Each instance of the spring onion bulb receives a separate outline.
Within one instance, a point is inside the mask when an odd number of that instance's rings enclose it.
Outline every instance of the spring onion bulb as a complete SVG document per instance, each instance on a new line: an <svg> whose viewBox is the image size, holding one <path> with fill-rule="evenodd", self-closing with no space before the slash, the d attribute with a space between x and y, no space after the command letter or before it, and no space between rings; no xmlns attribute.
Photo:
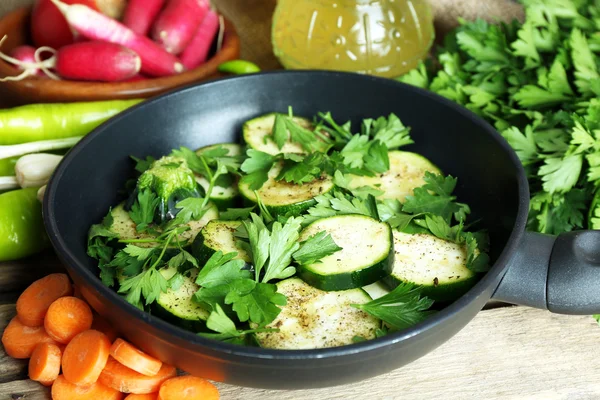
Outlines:
<svg viewBox="0 0 600 400"><path fill-rule="evenodd" d="M46 151L70 148L74 146L83 136L78 137L74 137L62 139L48 140L11 145L0 146L0 159L1 159Z"/></svg>
<svg viewBox="0 0 600 400"><path fill-rule="evenodd" d="M40 203L42 204L46 189L46 185L45 185L41 187L40 188L37 193L37 198Z"/></svg>
<svg viewBox="0 0 600 400"><path fill-rule="evenodd" d="M0 177L0 191L5 191L9 190L18 189L19 185L16 178L11 176L7 176L5 177Z"/></svg>
<svg viewBox="0 0 600 400"><path fill-rule="evenodd" d="M16 179L21 188L38 187L45 185L62 159L62 156L51 154L38 153L40 154L31 154L21 157L17 162L15 166Z"/></svg>

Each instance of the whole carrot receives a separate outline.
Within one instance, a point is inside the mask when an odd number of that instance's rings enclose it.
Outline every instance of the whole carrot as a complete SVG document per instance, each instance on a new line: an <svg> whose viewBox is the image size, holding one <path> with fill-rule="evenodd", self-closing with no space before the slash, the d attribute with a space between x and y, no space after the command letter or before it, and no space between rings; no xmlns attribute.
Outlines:
<svg viewBox="0 0 600 400"><path fill-rule="evenodd" d="M136 52L142 59L141 71L146 74L154 76L167 76L179 73L184 71L184 67L178 59L164 50L157 44L150 39L136 33L121 23L83 5L68 5L58 0L52 0L63 14L73 29L89 39L109 42L122 45Z"/></svg>

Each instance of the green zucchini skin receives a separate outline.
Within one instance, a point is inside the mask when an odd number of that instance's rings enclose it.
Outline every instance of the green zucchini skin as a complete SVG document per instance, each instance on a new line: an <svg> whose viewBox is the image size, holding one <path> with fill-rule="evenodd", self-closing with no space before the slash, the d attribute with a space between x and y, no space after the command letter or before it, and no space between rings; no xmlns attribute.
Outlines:
<svg viewBox="0 0 600 400"><path fill-rule="evenodd" d="M476 273L466 268L466 250L463 246L440 239L430 234L410 234L394 231L394 245L395 259L393 268L390 275L383 280L392 290L403 282L421 286L423 295L430 298L438 303L450 303L463 295L480 279Z"/></svg>
<svg viewBox="0 0 600 400"><path fill-rule="evenodd" d="M304 240L320 231L325 231L329 233L337 244L342 250L322 259L320 263L299 266L297 275L303 280L312 286L325 291L338 291L359 288L372 284L386 277L391 273L394 263L393 240L392 230L388 224L363 215L342 215L321 219L314 222L305 228L300 235L300 241ZM352 228L356 230L355 235L361 231L360 223L366 224L368 222L370 226L375 226L382 230L377 242L385 243L386 249L377 249L381 253L377 259L366 261L365 265L346 271L337 271L336 263L347 261L351 261L352 254L344 253L344 242L342 232L338 232L335 226L327 228L329 224L338 224L342 221L349 224L352 220ZM358 253L369 253L376 244L369 242L368 237L371 232L367 229L364 233L365 241L351 250Z"/></svg>
<svg viewBox="0 0 600 400"><path fill-rule="evenodd" d="M244 250L239 248L235 245L236 241L234 234L238 227L242 224L241 221L228 221L212 220L204 227L196 237L192 245L192 253L198 260L200 264L205 264L215 252L221 250L224 254L236 251L238 255L236 258L244 260L248 263L251 261L250 257Z"/></svg>

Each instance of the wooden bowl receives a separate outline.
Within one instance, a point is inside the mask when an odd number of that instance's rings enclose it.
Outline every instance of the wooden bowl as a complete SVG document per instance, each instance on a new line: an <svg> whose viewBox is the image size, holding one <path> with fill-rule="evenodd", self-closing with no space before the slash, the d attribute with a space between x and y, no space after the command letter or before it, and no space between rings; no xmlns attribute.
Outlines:
<svg viewBox="0 0 600 400"><path fill-rule="evenodd" d="M175 88L210 79L220 76L217 70L218 65L226 61L238 58L240 51L240 42L239 37L231 21L225 20L225 33L221 51L213 55L206 63L195 69L171 76L132 82L109 83L99 82L57 81L48 78L30 77L18 82L0 82L0 101L2 105L9 106L36 103L47 103L142 98L148 98L171 90ZM20 45L30 43L29 25L30 21L31 8L22 8L8 14L0 20L0 37L8 36L1 49L2 53L7 53L13 48ZM19 71L11 65L0 60L0 77L19 75Z"/></svg>

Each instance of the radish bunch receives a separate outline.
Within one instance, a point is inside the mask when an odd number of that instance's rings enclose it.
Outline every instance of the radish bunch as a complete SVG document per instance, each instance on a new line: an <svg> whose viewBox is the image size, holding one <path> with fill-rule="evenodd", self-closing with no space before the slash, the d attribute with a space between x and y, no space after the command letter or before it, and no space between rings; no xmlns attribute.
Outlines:
<svg viewBox="0 0 600 400"><path fill-rule="evenodd" d="M112 82L137 80L174 75L199 66L206 61L217 35L222 32L222 18L210 7L209 0L130 0L126 6L122 21L112 18L84 4L51 0L74 34L73 43L54 48L43 46L36 49L30 46L22 46L13 50L9 55L0 52L0 58L22 70L21 74L3 80L19 80L34 75L67 80ZM223 39L219 34L218 47ZM42 58L43 53L48 53L49 57Z"/></svg>

